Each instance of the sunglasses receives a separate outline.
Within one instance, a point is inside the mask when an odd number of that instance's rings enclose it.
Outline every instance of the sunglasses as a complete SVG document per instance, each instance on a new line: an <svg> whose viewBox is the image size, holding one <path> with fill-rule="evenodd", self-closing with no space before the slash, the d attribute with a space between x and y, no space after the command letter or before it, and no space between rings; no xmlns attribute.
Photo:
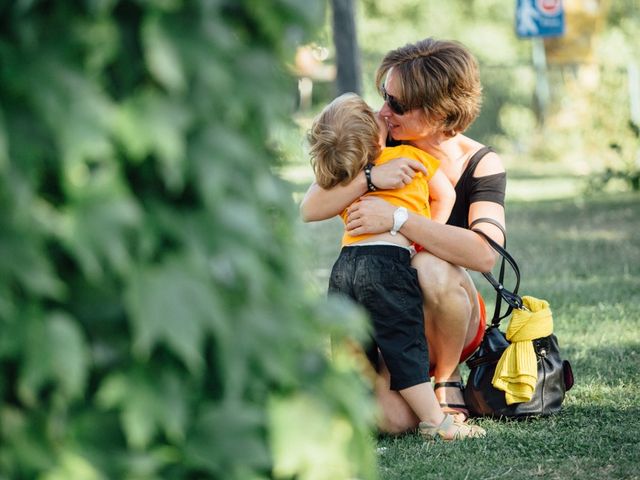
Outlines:
<svg viewBox="0 0 640 480"><path fill-rule="evenodd" d="M388 94L384 86L381 86L381 94L384 100L388 105L392 112L398 115L404 115L407 111L412 110L407 107L396 98L392 95Z"/></svg>

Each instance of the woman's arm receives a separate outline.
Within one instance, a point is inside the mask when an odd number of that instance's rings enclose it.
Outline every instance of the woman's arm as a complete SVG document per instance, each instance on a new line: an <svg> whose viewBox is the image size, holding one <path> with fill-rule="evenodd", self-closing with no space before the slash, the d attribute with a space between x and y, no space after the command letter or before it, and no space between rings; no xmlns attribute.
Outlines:
<svg viewBox="0 0 640 480"><path fill-rule="evenodd" d="M309 188L301 202L300 209L302 219L306 222L323 220L334 217L339 214L352 203L368 191L367 184L364 172L360 172L352 182L344 186L340 185L328 190L323 189L314 182ZM379 189L384 190L398 188L411 182L416 173L420 171L427 175L427 168L419 161L407 158L398 158L379 166L375 166L371 171L371 182Z"/></svg>
<svg viewBox="0 0 640 480"><path fill-rule="evenodd" d="M410 213L409 218L400 230L404 236L421 245L432 254L453 264L481 272L491 271L495 263L496 254L486 241L473 231L454 226L440 224L418 214ZM396 207L379 198L373 197L364 197L348 208L347 233L351 235L358 235L366 233L380 233L391 230L393 224L393 213ZM504 225L504 208L498 204L491 202L476 202L471 207L470 218L490 217ZM502 234L498 228L488 223L481 223L475 227L484 232L498 243L503 244Z"/></svg>

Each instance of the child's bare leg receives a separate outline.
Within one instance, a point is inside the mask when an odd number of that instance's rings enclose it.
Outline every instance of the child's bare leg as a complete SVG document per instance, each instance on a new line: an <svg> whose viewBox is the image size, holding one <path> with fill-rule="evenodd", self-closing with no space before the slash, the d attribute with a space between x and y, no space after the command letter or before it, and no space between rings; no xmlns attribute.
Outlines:
<svg viewBox="0 0 640 480"><path fill-rule="evenodd" d="M376 378L375 385L376 396L380 413L378 426L381 431L390 434L396 435L418 428L419 420L404 398L396 391L390 389L390 374L383 360L380 358L380 371Z"/></svg>
<svg viewBox="0 0 640 480"><path fill-rule="evenodd" d="M405 400L421 422L427 422L434 425L440 424L445 417L440 407L430 382L424 382L405 389L397 391Z"/></svg>

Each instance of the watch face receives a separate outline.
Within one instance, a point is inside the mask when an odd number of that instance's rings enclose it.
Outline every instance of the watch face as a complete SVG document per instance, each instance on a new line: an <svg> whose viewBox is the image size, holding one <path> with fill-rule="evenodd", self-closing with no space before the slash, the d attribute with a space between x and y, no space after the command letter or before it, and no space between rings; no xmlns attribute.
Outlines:
<svg viewBox="0 0 640 480"><path fill-rule="evenodd" d="M408 211L404 208L398 208L394 213L394 220L396 220L402 222L406 221L408 218Z"/></svg>
<svg viewBox="0 0 640 480"><path fill-rule="evenodd" d="M394 223L391 233L395 235L397 231L401 228L408 218L408 212L406 208L400 207L394 211L393 217Z"/></svg>

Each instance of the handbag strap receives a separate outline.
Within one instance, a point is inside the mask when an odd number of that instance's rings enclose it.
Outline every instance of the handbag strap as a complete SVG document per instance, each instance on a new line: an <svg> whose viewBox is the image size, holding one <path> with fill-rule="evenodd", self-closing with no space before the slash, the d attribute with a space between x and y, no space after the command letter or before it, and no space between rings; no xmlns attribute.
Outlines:
<svg viewBox="0 0 640 480"><path fill-rule="evenodd" d="M470 230L478 232L473 227L480 223L490 223L499 229L503 236L505 248L506 246L506 232L504 228L499 222L492 218L486 217L476 218L469 226ZM502 305L502 297L498 293L496 300L491 324L495 326L499 326L500 321L508 315L512 311L508 309L504 316L500 316L500 313ZM505 267L505 259L501 255L501 260L498 281L496 282L500 285L504 283ZM491 279L487 279L492 283L495 289L495 280Z"/></svg>
<svg viewBox="0 0 640 480"><path fill-rule="evenodd" d="M492 320L490 325L498 327L502 319L507 317L514 309L521 309L523 305L521 297L517 294L520 283L520 271L516 261L505 249L486 234L480 230L471 228L478 223L484 222L493 224L497 227L505 234L504 228L495 220L488 218L482 218L476 220L470 225L470 229L483 237L492 248L502 256L499 278L497 280L491 272L482 272L482 274L489 282L497 292L496 306ZM516 277L516 282L513 291L508 290L504 287L505 261L510 265L514 272ZM501 303L503 299L509 306L504 315L500 315ZM506 243L506 234L505 236L505 245Z"/></svg>

